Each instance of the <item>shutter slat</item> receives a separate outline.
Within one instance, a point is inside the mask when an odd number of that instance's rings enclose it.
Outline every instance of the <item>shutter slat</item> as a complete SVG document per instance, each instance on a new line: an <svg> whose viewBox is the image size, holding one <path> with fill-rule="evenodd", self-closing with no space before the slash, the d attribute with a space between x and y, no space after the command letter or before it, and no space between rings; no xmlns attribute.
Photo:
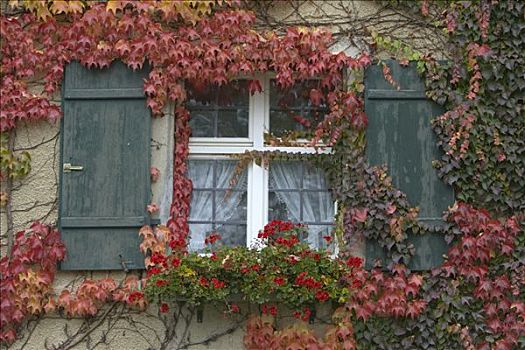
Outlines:
<svg viewBox="0 0 525 350"><path fill-rule="evenodd" d="M64 217L61 222L62 227L138 227L142 226L147 223L144 217L79 217Z"/></svg>
<svg viewBox="0 0 525 350"><path fill-rule="evenodd" d="M144 99L144 92L143 88L123 88L121 89L72 89L65 92L64 99Z"/></svg>
<svg viewBox="0 0 525 350"><path fill-rule="evenodd" d="M375 89L371 89L367 91L367 100L384 99L421 99L426 100L427 98L424 91L412 90L387 90Z"/></svg>

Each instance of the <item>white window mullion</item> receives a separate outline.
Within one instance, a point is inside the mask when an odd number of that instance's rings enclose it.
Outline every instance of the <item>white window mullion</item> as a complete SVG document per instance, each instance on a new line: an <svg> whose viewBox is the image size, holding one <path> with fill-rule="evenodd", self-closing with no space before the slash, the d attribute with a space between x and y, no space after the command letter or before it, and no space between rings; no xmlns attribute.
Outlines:
<svg viewBox="0 0 525 350"><path fill-rule="evenodd" d="M248 179L248 186L249 190L248 195L247 241L248 247L254 244L258 234L265 224L267 220L267 172L264 167L257 165L254 160L249 168ZM266 113L266 96L267 92L266 79L264 76L258 76L264 92L256 93L250 97L250 119L252 123L253 147L254 150L264 150L264 128Z"/></svg>
<svg viewBox="0 0 525 350"><path fill-rule="evenodd" d="M247 242L248 246L252 246L256 239L259 231L263 228L267 215L266 211L262 209L266 192L264 184L265 178L265 169L257 164L253 161L249 169L248 176L248 201L247 234Z"/></svg>
<svg viewBox="0 0 525 350"><path fill-rule="evenodd" d="M267 79L263 76L257 76L261 84L263 91L255 94L250 98L250 107L251 119L253 122L253 145L254 149L262 150L264 146L264 131L267 105L266 104L266 96L268 93L268 88L266 83Z"/></svg>

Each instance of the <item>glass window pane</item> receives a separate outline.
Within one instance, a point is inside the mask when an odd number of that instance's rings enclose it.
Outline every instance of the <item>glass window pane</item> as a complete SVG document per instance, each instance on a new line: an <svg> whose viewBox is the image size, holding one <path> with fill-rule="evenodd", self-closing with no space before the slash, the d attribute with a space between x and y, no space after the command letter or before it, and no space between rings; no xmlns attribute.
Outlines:
<svg viewBox="0 0 525 350"><path fill-rule="evenodd" d="M315 166L310 163L304 163L303 184L303 189L320 189L324 190L328 189L328 185L325 176L324 171Z"/></svg>
<svg viewBox="0 0 525 350"><path fill-rule="evenodd" d="M329 245L323 237L324 236L332 236L332 232L333 226L327 225L308 225L308 241L310 246L318 248L325 248Z"/></svg>
<svg viewBox="0 0 525 350"><path fill-rule="evenodd" d="M246 222L247 214L247 192L243 191L216 191L216 202L215 206L216 210L216 216L215 220L220 221L241 221Z"/></svg>
<svg viewBox="0 0 525 350"><path fill-rule="evenodd" d="M192 196L190 208L190 212L189 221L213 221L213 191L203 191L195 190L192 192Z"/></svg>
<svg viewBox="0 0 525 350"><path fill-rule="evenodd" d="M269 171L269 176L270 180L269 187L271 189L277 189L281 190L286 189L302 189L303 173L303 163L298 161L274 161L270 164Z"/></svg>
<svg viewBox="0 0 525 350"><path fill-rule="evenodd" d="M330 194L328 191L318 192L306 192L302 193L302 208L303 212L302 218L303 222L310 223L332 223L334 214L334 204Z"/></svg>
<svg viewBox="0 0 525 350"><path fill-rule="evenodd" d="M226 110L219 111L218 118L218 137L238 137L242 136L247 137L248 135L247 133L249 121L249 114L247 109L240 109L232 111L224 111Z"/></svg>
<svg viewBox="0 0 525 350"><path fill-rule="evenodd" d="M288 131L306 131L303 125L297 122L294 116L301 116L300 111L296 112L296 111L272 109L270 111L270 131L273 135L278 136L284 135Z"/></svg>
<svg viewBox="0 0 525 350"><path fill-rule="evenodd" d="M192 235L190 246L191 251L199 251L204 249L204 239L214 228L217 232L221 226L225 226L224 230L226 241L229 245L241 240L244 245L246 241L247 199L247 182L246 169L242 172L232 189L230 181L238 163L237 161L216 159L210 160L198 160L188 161L188 176L192 180L194 188L192 194L189 222ZM194 236L197 241L193 242Z"/></svg>
<svg viewBox="0 0 525 350"><path fill-rule="evenodd" d="M189 247L190 251L201 251L206 248L205 243L205 238L212 232L213 232L211 224L189 224L190 232L190 236Z"/></svg>
<svg viewBox="0 0 525 350"><path fill-rule="evenodd" d="M231 246L246 246L246 225L218 225L216 230L221 236L219 243L220 244Z"/></svg>
<svg viewBox="0 0 525 350"><path fill-rule="evenodd" d="M222 86L197 84L190 82L187 83L187 87L188 97L187 106L190 112L190 122L193 137L248 137L248 119L249 95L247 81L243 80L234 81Z"/></svg>
<svg viewBox="0 0 525 350"><path fill-rule="evenodd" d="M189 122L191 129L192 134L190 135L193 137L213 137L215 132L215 119L216 111L212 110L191 110L191 117Z"/></svg>
<svg viewBox="0 0 525 350"><path fill-rule="evenodd" d="M328 111L327 106L323 100L319 101L319 105L315 105L311 102L310 93L312 89L322 90L320 87L320 81L314 80L309 80L297 83L292 87L283 89L278 86L272 79L270 89L270 132L278 137L288 132L298 131L303 132L313 130L324 117ZM299 121L304 120L304 122Z"/></svg>
<svg viewBox="0 0 525 350"><path fill-rule="evenodd" d="M247 189L247 171L246 167L238 177L232 187L231 181L234 173L239 163L238 161L222 160L218 160L216 163L216 169L217 175L216 184L217 188L226 189L231 189L229 188L238 189Z"/></svg>
<svg viewBox="0 0 525 350"><path fill-rule="evenodd" d="M270 221L273 220L287 220L297 222L301 222L300 213L301 215L300 193L288 191L284 192L279 192L269 191L269 211L268 216Z"/></svg>
<svg viewBox="0 0 525 350"><path fill-rule="evenodd" d="M199 188L212 189L214 185L214 178L213 180L215 161L213 160L188 160L188 176L191 181L192 179L193 189Z"/></svg>

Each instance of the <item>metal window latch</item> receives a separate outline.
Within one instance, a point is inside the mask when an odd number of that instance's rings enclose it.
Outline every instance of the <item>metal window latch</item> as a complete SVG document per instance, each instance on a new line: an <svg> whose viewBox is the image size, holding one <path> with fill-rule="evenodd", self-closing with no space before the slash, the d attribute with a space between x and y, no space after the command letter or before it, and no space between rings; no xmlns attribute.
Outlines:
<svg viewBox="0 0 525 350"><path fill-rule="evenodd" d="M63 170L64 172L79 171L83 171L84 167L82 166L77 165L73 165L70 163L64 163L63 166Z"/></svg>
<svg viewBox="0 0 525 350"><path fill-rule="evenodd" d="M129 272L129 268L133 266L135 264L130 260L124 260L124 257L120 254L119 253L120 263L125 273Z"/></svg>

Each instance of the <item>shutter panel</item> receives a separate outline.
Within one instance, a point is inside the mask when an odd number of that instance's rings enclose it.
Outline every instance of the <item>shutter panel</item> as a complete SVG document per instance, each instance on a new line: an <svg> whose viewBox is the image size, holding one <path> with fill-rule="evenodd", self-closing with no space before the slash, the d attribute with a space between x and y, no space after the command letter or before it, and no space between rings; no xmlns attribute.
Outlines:
<svg viewBox="0 0 525 350"><path fill-rule="evenodd" d="M365 77L365 110L369 120L367 135L367 152L368 160L371 165L386 164L394 185L406 194L411 205L420 207L419 217L422 222L435 226L442 224L442 212L455 201L452 188L439 179L431 161L441 158L436 137L431 127L431 120L444 112L443 108L426 98L424 83L417 73L414 62L404 68L394 61L387 62L394 79L400 86L398 91L384 79L381 65L375 65L368 68ZM409 266L415 270L429 269L442 263L442 255L448 250L443 235L436 233L418 235L409 233L409 240L415 245L416 253ZM385 256L383 249L375 242L367 242L367 263L371 263L376 258Z"/></svg>
<svg viewBox="0 0 525 350"><path fill-rule="evenodd" d="M150 113L146 105L143 89L143 80L148 74L147 69L132 71L120 62L114 62L109 69L89 70L74 61L66 67L63 92L62 151L60 218L60 229L67 251L66 260L60 265L63 270L97 270L142 268L144 258L139 250L140 239L138 235L139 227L150 222L146 209L150 196ZM72 164L72 171L66 171L63 164ZM83 167L75 170L74 165Z"/></svg>

